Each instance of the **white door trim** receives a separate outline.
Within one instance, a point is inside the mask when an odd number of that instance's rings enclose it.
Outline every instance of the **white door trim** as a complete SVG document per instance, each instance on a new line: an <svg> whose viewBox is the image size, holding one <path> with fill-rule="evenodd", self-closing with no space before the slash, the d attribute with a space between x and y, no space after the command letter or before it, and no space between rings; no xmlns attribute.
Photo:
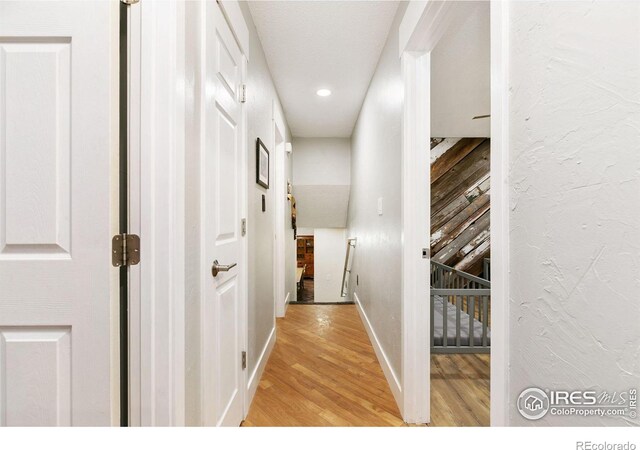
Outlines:
<svg viewBox="0 0 640 450"><path fill-rule="evenodd" d="M247 233L249 228L247 221L248 219L249 203L248 191L249 173L247 169L249 156L248 136L247 132L248 128L247 108L245 102L241 106L241 125L242 129L241 158L241 168L240 173L242 190L240 194L242 203L241 207L242 211L242 216L245 221L245 229ZM242 347L247 351L249 343L249 314L248 307L249 275L248 271L249 257L249 249L246 234L242 238L242 254L243 260L242 265L244 269L241 274L240 282L241 284L241 310L243 325ZM248 367L244 370L243 415L243 419L247 417L252 397L249 395L250 377ZM248 55L249 49L247 41L247 48L240 47L243 53L242 72L242 78L244 84L248 79ZM233 31L235 25L230 23ZM247 54L244 53L246 49Z"/></svg>
<svg viewBox="0 0 640 450"><path fill-rule="evenodd" d="M402 294L403 316L403 405L399 405L406 422L429 422L430 369L428 337L425 333L430 322L428 303L428 281L429 259L417 259L414 254L421 248L429 249L430 219L428 208L425 216L422 205L430 205L429 128L430 118L428 89L424 80L429 80L429 55L446 29L456 18L458 11L456 2L418 2L410 4L401 26L400 52L403 62L405 97L403 155L403 289ZM491 368L491 426L508 425L509 398L508 393L508 301L509 297L508 274L509 239L508 234L508 46L508 20L509 2L491 2L491 130L492 140L491 163L492 191L491 225L492 257L492 304L491 313L492 331ZM415 223L422 224L422 235L416 234Z"/></svg>
<svg viewBox="0 0 640 450"><path fill-rule="evenodd" d="M509 426L509 414L511 403L509 396L509 290L508 276L509 272L509 86L509 35L508 30L510 1L491 2L491 154L490 161L491 183L491 208L490 212L491 232L491 319L492 329L490 383L490 416L491 426Z"/></svg>
<svg viewBox="0 0 640 450"><path fill-rule="evenodd" d="M141 54L141 10L137 7L128 7L127 11L128 17L128 60L127 87L128 93L127 118L128 140L128 178L127 182L128 196L128 233L141 235L141 181L140 176L141 112ZM129 426L141 426L142 417L141 408L141 335L140 319L141 281L141 265L129 267L128 284L128 302L129 306L128 319L129 350L128 359L129 392L128 401Z"/></svg>
<svg viewBox="0 0 640 450"><path fill-rule="evenodd" d="M430 319L428 274L429 270L429 258L423 258L422 249L429 249L430 211L429 207L430 185L425 177L429 170L430 112L430 57L429 53L419 54L405 52L402 57L402 63L405 91L402 161L402 223L403 235L402 258L402 402L401 411L406 423L428 423L430 419L430 391L429 387L430 367L429 327Z"/></svg>
<svg viewBox="0 0 640 450"><path fill-rule="evenodd" d="M402 160L402 233L403 237L402 256L402 403L399 408L406 423L430 423L430 361L429 330L430 318L429 297L430 201L430 53L452 20L456 7L455 2L414 2L409 5L400 27L400 51L404 83L404 98ZM424 258L423 249L428 253Z"/></svg>
<svg viewBox="0 0 640 450"><path fill-rule="evenodd" d="M274 189L275 202L274 214L274 292L276 317L284 317L287 305L285 295L285 222L284 218L286 203L286 162L285 149L286 137L283 116L280 110L277 100L272 100L273 132L273 138L272 147L275 164L274 165ZM277 140L280 135L281 141Z"/></svg>
<svg viewBox="0 0 640 450"><path fill-rule="evenodd" d="M130 232L141 236L141 263L130 268L130 424L141 426L179 426L185 424L185 379L184 302L185 292L184 269L185 260L184 249L185 236L184 221L184 125L184 4L176 0L163 2L142 2L129 7L132 20L129 24L130 48L130 81L129 85L130 113L129 125L130 165L129 184Z"/></svg>
<svg viewBox="0 0 640 450"><path fill-rule="evenodd" d="M399 43L400 57L405 52L430 52L454 20L461 10L461 5L455 1L410 1L402 20L399 31Z"/></svg>

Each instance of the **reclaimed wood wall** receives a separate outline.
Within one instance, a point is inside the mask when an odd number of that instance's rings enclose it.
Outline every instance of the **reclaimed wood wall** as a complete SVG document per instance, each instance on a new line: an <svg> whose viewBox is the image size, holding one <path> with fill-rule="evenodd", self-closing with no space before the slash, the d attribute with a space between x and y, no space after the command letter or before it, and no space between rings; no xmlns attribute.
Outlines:
<svg viewBox="0 0 640 450"><path fill-rule="evenodd" d="M434 138L431 142L431 259L474 275L482 275L483 259L490 257L490 138Z"/></svg>

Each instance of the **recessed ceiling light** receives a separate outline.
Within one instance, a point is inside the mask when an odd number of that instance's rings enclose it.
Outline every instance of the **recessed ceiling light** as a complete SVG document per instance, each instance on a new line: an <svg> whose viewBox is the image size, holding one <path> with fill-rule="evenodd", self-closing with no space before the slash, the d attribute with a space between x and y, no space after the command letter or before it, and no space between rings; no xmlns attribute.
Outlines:
<svg viewBox="0 0 640 450"><path fill-rule="evenodd" d="M326 97L330 95L331 95L331 91L328 89L320 89L317 91L317 95L322 97Z"/></svg>

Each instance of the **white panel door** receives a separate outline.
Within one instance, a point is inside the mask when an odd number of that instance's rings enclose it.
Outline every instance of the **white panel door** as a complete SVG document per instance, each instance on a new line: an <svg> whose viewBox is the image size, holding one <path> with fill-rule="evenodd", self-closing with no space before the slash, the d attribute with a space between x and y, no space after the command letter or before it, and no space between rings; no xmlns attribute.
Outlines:
<svg viewBox="0 0 640 450"><path fill-rule="evenodd" d="M111 425L110 350L110 155L117 138L112 140L112 44L113 7L107 1L73 2L51 1L0 1L0 424L6 426Z"/></svg>
<svg viewBox="0 0 640 450"><path fill-rule="evenodd" d="M203 269L205 277L203 315L204 425L238 425L243 419L244 386L241 356L243 348L243 292L242 273L246 268L243 260L241 228L243 155L242 150L242 108L239 95L242 83L242 55L217 3L209 1L204 6L206 15L204 81L204 132L202 185L203 189L203 243L205 247ZM211 268L214 261L225 266L234 266L213 276Z"/></svg>

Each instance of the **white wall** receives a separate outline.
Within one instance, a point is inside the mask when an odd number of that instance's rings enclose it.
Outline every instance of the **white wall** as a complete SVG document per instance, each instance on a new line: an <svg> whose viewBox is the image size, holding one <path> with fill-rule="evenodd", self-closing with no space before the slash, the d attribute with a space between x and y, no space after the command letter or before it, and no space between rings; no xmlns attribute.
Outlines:
<svg viewBox="0 0 640 450"><path fill-rule="evenodd" d="M349 138L293 138L293 176L294 192L297 202L297 222L299 227L320 228L346 227L350 184L350 157L351 143Z"/></svg>
<svg viewBox="0 0 640 450"><path fill-rule="evenodd" d="M471 120L474 116L490 114L490 5L488 1L459 3L459 18L446 31L431 54L431 137L490 137L490 118Z"/></svg>
<svg viewBox="0 0 640 450"><path fill-rule="evenodd" d="M509 41L509 178L510 312L508 377L510 396L509 418L512 425L640 425L640 420L613 418L547 417L535 423L521 419L514 405L522 389L531 386L553 389L585 389L619 391L640 386L640 300L640 209L638 205L640 178L640 3L595 1L547 2L512 2L510 6Z"/></svg>
<svg viewBox="0 0 640 450"><path fill-rule="evenodd" d="M401 145L403 102L403 84L400 61L398 54L398 36L399 24L406 8L405 2L399 8L377 68L370 85L352 136L351 171L351 193L349 201L348 236L357 238L357 246L354 251L350 287L350 299L356 293L396 377L401 380L401 272ZM383 214L378 216L377 209L378 198L383 198ZM359 285L354 281L359 277Z"/></svg>
<svg viewBox="0 0 640 450"><path fill-rule="evenodd" d="M298 235L301 236L314 236L315 230L312 228L310 228L298 227L297 232Z"/></svg>
<svg viewBox="0 0 640 450"><path fill-rule="evenodd" d="M274 189L265 189L255 183L255 139L259 137L266 143L274 143L273 112L273 100L280 104L253 21L246 2L239 2L250 33L250 59L248 64L247 97L248 121L247 137L249 148L249 155L247 169L249 174L248 181L249 206L247 235L249 251L249 321L248 368L249 374L253 373L259 358L275 325L274 280L273 266L274 256ZM286 253L286 265L293 273L290 278L285 278L285 289L295 292L295 258L295 244L291 230L286 236L286 241L290 243ZM261 196L266 195L266 213L261 210ZM270 179L275 181L274 165L270 164ZM291 173L291 160L287 157L287 173ZM287 124L285 123L287 142L291 139ZM288 204L284 213L290 210ZM290 215L289 220L285 220L285 225L290 222Z"/></svg>
<svg viewBox="0 0 640 450"><path fill-rule="evenodd" d="M343 270L346 251L346 229L342 228L337 228L333 229L314 229L314 303L333 302L342 302L350 299L340 296Z"/></svg>
<svg viewBox="0 0 640 450"><path fill-rule="evenodd" d="M350 157L351 143L349 138L301 138L295 137L293 141L294 166L293 173L293 179L294 185L350 185Z"/></svg>

